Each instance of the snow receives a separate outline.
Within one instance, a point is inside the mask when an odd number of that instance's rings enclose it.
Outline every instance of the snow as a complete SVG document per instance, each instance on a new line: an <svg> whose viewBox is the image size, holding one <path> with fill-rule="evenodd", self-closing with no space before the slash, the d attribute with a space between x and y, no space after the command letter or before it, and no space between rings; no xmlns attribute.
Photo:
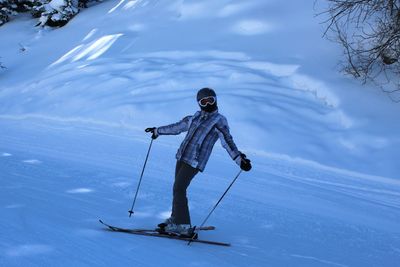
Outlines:
<svg viewBox="0 0 400 267"><path fill-rule="evenodd" d="M66 0L54 0L50 1L48 5L55 10L59 11L60 12L64 11L63 10L62 7L66 6L65 1Z"/></svg>
<svg viewBox="0 0 400 267"><path fill-rule="evenodd" d="M279 1L124 1L108 0L83 10L62 29L34 28L36 21L27 16L21 16L0 27L0 58L6 68L0 72L0 266L346 266L397 266L400 261L400 188L398 159L400 128L398 122L399 106L376 88L361 85L337 73L336 64L341 52L336 45L321 38L323 31L311 2L289 1L283 6ZM218 229L200 234L201 238L232 243L230 249L193 243L189 248L184 242L105 232L97 219L123 227L148 228L169 216L176 149L184 136L162 136L154 142L133 218L127 217L150 140L143 128L171 123L197 111L194 94L203 86L210 86L217 91L220 110L228 119L235 142L252 161L253 171L242 174L208 222ZM197 224L201 222L237 173L237 167L218 142L206 170L195 178L189 190L192 221Z"/></svg>
<svg viewBox="0 0 400 267"><path fill-rule="evenodd" d="M273 30L273 26L272 26L267 23L263 21L257 20L243 20L238 22L232 27L233 32L243 35L252 35L263 34L269 31Z"/></svg>

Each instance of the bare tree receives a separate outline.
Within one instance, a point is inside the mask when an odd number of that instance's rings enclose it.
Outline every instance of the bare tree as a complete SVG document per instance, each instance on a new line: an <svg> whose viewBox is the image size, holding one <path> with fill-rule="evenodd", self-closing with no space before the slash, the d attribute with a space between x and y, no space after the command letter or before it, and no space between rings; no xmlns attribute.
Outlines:
<svg viewBox="0 0 400 267"><path fill-rule="evenodd" d="M398 97L400 92L400 0L326 0L328 6L325 12L318 14L328 16L324 22L327 24L324 36L341 44L344 48L345 60L342 61L342 70L347 73L359 79L364 83L371 81L388 93L394 101L400 101Z"/></svg>

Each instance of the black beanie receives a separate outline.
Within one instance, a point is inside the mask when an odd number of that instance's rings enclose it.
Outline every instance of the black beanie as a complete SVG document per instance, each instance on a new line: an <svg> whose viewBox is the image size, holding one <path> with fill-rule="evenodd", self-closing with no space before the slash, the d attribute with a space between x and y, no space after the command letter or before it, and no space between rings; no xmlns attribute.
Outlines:
<svg viewBox="0 0 400 267"><path fill-rule="evenodd" d="M210 88L203 88L199 90L197 94L197 102L201 100L203 98L212 96L216 98L216 94L214 90ZM212 105L208 105L205 107L201 107L200 105L201 110L208 112L212 112L218 109L217 102L216 100L215 103Z"/></svg>
<svg viewBox="0 0 400 267"><path fill-rule="evenodd" d="M203 88L199 90L197 94L197 101L201 100L202 98L212 96L216 97L216 94L214 90L210 88Z"/></svg>

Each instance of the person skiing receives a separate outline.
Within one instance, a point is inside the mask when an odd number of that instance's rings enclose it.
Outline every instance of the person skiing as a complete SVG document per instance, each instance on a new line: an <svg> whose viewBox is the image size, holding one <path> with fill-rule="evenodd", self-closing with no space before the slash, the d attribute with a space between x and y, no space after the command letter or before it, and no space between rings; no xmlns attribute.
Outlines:
<svg viewBox="0 0 400 267"><path fill-rule="evenodd" d="M243 171L249 171L252 167L249 159L247 159L245 154L241 153L236 146L230 133L228 123L226 118L218 112L217 99L215 91L209 88L201 88L197 94L197 101L201 110L192 115L187 116L177 123L159 127L146 128L145 131L151 133L154 140L161 135L177 135L183 132L187 132L186 136L183 141L178 150L176 156L177 161L175 171L175 179L173 187L173 191L172 212L170 217L158 225L162 230L188 236L194 233L191 223L186 192L189 185L192 180L199 171L203 172L212 151L214 145L219 137L221 143L230 156L240 167Z"/></svg>

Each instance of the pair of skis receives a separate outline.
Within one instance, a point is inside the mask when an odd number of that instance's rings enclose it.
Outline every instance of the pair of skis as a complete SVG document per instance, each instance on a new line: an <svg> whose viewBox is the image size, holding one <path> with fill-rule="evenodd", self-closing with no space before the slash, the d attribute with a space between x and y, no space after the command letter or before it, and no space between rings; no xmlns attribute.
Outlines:
<svg viewBox="0 0 400 267"><path fill-rule="evenodd" d="M120 232L138 235L158 237L178 240L185 241L189 244L192 242L207 244L213 245L226 246L230 246L230 244L221 242L198 239L196 236L195 238L183 236L178 235L173 233L161 231L156 229L152 230L146 229L129 229L113 226L103 222L102 220L99 220L100 223L107 227L108 230L116 232ZM216 228L212 226L205 226L207 227L202 227L195 229L198 231L210 230L214 230Z"/></svg>

